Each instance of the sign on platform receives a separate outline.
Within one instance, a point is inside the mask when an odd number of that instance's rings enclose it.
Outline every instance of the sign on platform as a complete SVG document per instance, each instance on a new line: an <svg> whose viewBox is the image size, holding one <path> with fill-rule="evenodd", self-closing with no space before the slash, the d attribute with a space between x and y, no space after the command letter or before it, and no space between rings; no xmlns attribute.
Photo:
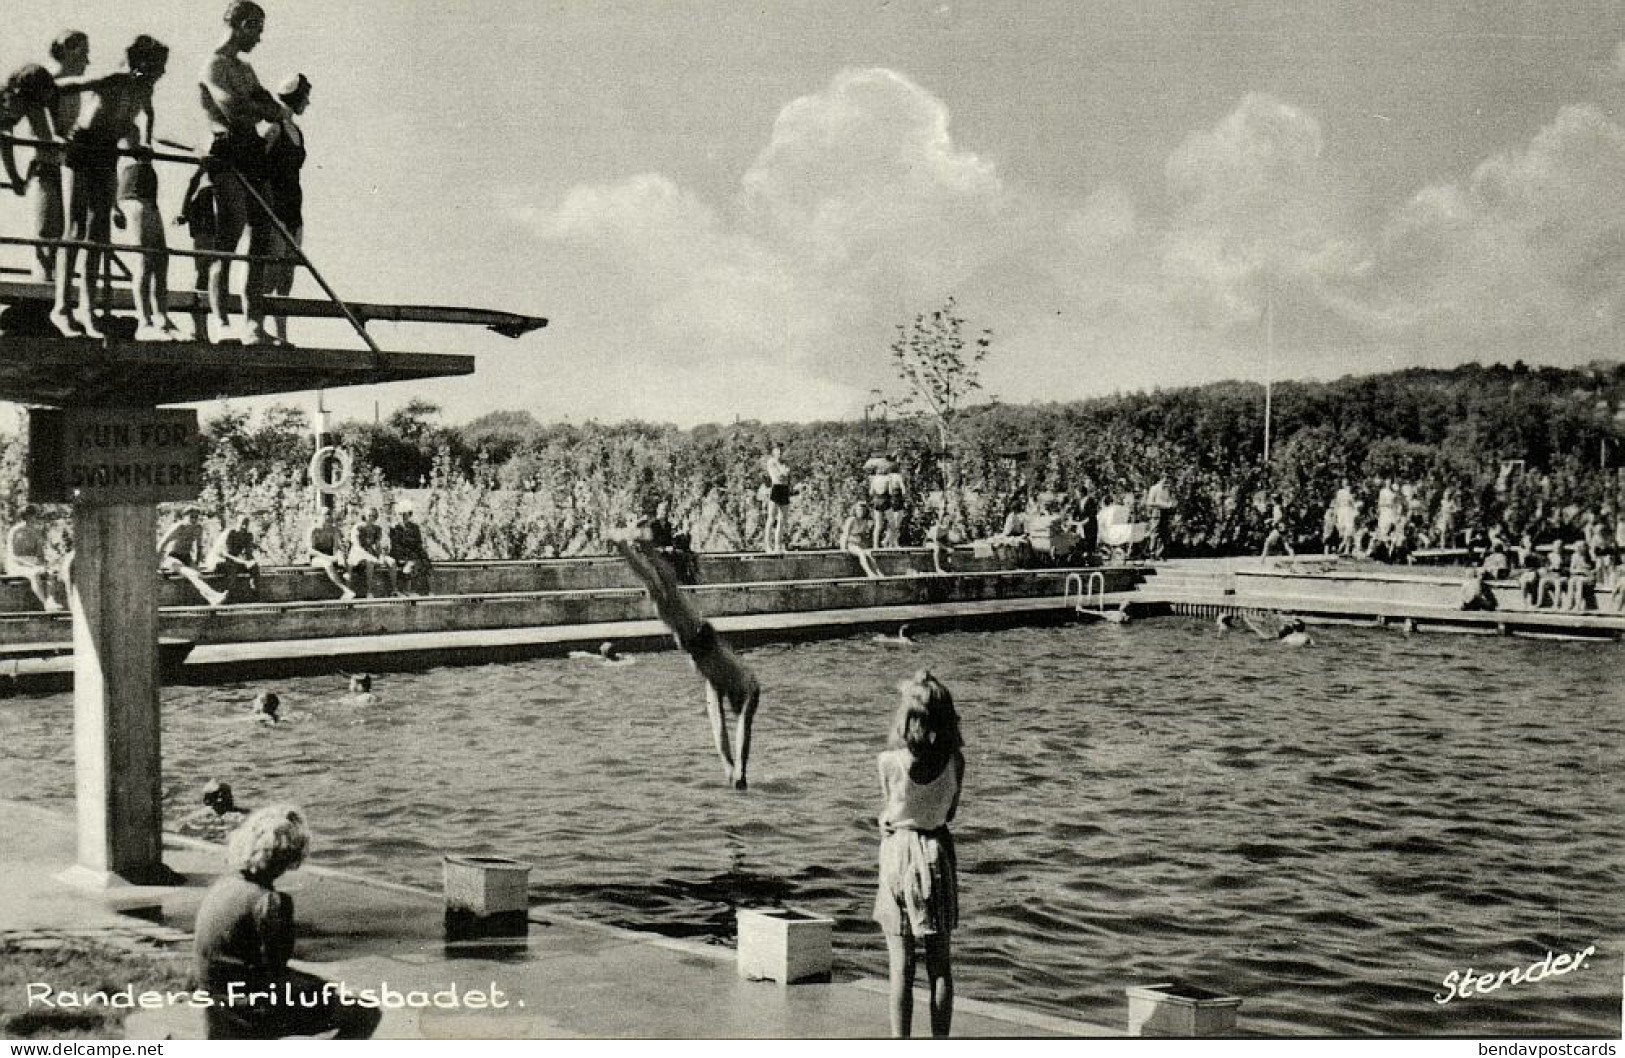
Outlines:
<svg viewBox="0 0 1625 1058"><path fill-rule="evenodd" d="M202 483L202 449L196 410L179 409L70 408L33 410L30 414L29 482L31 500L97 506L185 501L198 498Z"/></svg>

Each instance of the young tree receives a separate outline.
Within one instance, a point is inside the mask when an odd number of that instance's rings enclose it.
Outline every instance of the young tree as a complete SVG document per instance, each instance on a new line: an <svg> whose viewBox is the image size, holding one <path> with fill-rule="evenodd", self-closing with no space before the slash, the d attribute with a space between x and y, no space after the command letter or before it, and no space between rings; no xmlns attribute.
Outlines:
<svg viewBox="0 0 1625 1058"><path fill-rule="evenodd" d="M970 395L982 389L978 367L991 350L992 332L985 329L968 344L964 332L965 320L957 314L956 300L950 296L939 310L916 316L909 326L899 325L897 337L890 347L890 355L907 392L897 403L898 408L920 408L935 421L940 451L947 451L954 422Z"/></svg>

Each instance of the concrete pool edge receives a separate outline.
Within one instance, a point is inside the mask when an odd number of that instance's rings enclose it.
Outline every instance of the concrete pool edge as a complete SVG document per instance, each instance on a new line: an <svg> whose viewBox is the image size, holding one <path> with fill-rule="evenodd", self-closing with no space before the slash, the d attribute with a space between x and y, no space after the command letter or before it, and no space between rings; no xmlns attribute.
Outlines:
<svg viewBox="0 0 1625 1058"><path fill-rule="evenodd" d="M405 989L490 971L523 995L525 986L557 1003L557 1009L509 1021L466 1015L441 1022L406 1011L388 1011L376 1038L445 1038L445 1033L517 1032L512 1038L561 1034L605 1038L671 1038L698 1032L705 1038L818 1038L885 1036L885 990L847 966L830 983L786 985L741 980L734 971L732 949L530 909L528 920L550 928L517 941L532 953L518 962L476 955L452 957L441 933L444 902L439 893L341 868L307 865L289 878L300 911L302 969L362 986L379 975ZM0 799L0 932L160 938L173 951L190 937L190 914L218 868L218 843L166 832L164 859L186 876L185 886L123 887L98 892L72 887L60 875L73 862L74 820L54 807ZM1122 1036L1117 1030L994 1002L960 997L955 1029L978 1036ZM130 1019L126 1038L189 1038L203 1020L180 1008ZM694 1021L704 1006L674 984L680 979L729 1005L717 1022ZM377 932L351 941L333 926L357 915ZM641 991L644 1004L604 1001L622 990ZM160 923L187 921L184 931ZM665 1009L648 1009L651 997Z"/></svg>

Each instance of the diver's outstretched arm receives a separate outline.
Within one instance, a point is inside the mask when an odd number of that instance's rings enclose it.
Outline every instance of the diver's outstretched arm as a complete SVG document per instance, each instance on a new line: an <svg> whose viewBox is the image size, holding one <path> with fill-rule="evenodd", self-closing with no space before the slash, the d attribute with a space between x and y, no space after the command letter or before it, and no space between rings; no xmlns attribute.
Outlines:
<svg viewBox="0 0 1625 1058"><path fill-rule="evenodd" d="M617 534L610 537L610 542L621 554L632 570L644 584L661 619L672 631L682 644L693 641L704 621L684 596L673 571L659 556L649 551L644 544L628 535Z"/></svg>

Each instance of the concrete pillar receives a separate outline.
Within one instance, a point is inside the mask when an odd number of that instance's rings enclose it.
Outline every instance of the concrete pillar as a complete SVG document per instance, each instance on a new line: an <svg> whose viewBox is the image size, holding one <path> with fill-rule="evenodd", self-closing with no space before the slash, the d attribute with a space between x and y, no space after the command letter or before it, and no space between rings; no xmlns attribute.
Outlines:
<svg viewBox="0 0 1625 1058"><path fill-rule="evenodd" d="M75 506L73 520L75 548L71 587L74 649L75 742L78 843L77 881L90 885L159 884L171 878L162 861L161 774L156 556L156 507L150 503L104 506Z"/></svg>

